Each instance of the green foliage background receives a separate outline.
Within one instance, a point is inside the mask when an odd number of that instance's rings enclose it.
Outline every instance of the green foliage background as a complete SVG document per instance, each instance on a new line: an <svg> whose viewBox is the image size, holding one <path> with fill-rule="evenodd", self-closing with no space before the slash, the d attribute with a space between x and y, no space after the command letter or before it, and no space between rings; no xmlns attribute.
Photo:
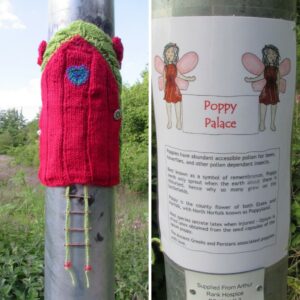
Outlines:
<svg viewBox="0 0 300 300"><path fill-rule="evenodd" d="M130 87L124 86L122 93L122 109L123 113L121 141L121 169L122 183L125 184L135 191L142 192L147 192L148 182L148 72L144 71L142 74L142 82L138 82Z"/></svg>
<svg viewBox="0 0 300 300"><path fill-rule="evenodd" d="M44 188L32 179L36 176L39 161L38 154L38 117L27 123L22 113L14 109L0 112L0 163L8 160L7 170L0 170L0 296L1 300L39 300L44 298L43 292L44 226ZM148 73L145 69L142 74L142 79L131 86L123 86L122 101L123 119L121 137L121 169L122 185L117 189L116 202L115 280L115 292L116 300L143 300L148 299L148 206L147 200L148 168Z"/></svg>
<svg viewBox="0 0 300 300"><path fill-rule="evenodd" d="M122 92L121 100L122 114L121 149L121 159L120 163L122 184L128 186L132 191L144 193L147 192L148 182L148 71L144 70L141 75L142 79L131 86L124 86ZM0 111L0 154L8 154L14 157L17 164L22 164L28 166L38 166L39 162L38 153L38 138L37 134L38 128L38 116L32 121L26 123L23 114L15 109L10 109L6 111Z"/></svg>
<svg viewBox="0 0 300 300"><path fill-rule="evenodd" d="M11 147L17 147L25 142L26 137L25 126L25 119L22 113L15 109L11 109L7 111L0 111L0 154L6 153L7 150Z"/></svg>

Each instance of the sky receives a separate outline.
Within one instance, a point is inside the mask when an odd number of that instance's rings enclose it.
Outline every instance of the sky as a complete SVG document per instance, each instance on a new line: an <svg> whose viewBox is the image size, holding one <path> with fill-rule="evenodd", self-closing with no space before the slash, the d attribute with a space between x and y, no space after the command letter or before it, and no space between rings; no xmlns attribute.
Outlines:
<svg viewBox="0 0 300 300"><path fill-rule="evenodd" d="M37 50L39 45L42 40L47 40L48 25L47 20L47 12L48 0L0 0L0 110L12 108L22 109L23 114L28 121L32 120L37 114L41 106L40 85L40 79L41 73L40 68L37 64ZM148 45L148 0L114 0L115 14L115 35L121 37L124 47L124 57L121 71L124 83L131 85L140 80L140 74L147 67L149 54Z"/></svg>

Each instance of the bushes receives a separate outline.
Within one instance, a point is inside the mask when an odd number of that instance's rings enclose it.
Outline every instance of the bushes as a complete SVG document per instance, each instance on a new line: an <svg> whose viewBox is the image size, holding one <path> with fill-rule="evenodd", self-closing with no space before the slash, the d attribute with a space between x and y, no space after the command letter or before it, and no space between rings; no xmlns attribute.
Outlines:
<svg viewBox="0 0 300 300"><path fill-rule="evenodd" d="M38 145L37 140L38 120L37 118L30 122L26 123L21 110L21 113L15 109L8 109L10 110L0 112L0 154L8 154L14 157L17 164L23 164L29 166L38 166Z"/></svg>
<svg viewBox="0 0 300 300"><path fill-rule="evenodd" d="M44 214L43 187L28 183L32 180L27 172L29 168L25 168L26 173L19 167L12 167L14 175L0 182L1 186L0 196L1 200L0 217L0 299L7 300L40 300L44 299L43 291L44 285L43 263L44 259ZM147 231L148 205L145 197L119 189L117 194L116 201L116 219L115 274L116 287L115 294L116 300L138 299L142 300L147 299L148 287Z"/></svg>
<svg viewBox="0 0 300 300"><path fill-rule="evenodd" d="M13 140L11 136L8 131L6 131L1 133L0 134L0 154L6 154L12 145L13 144Z"/></svg>
<svg viewBox="0 0 300 300"><path fill-rule="evenodd" d="M115 258L115 270L116 290L115 292L116 300L141 300L148 299L148 250L147 246L148 230L147 231L148 225L147 221L148 217L147 211L148 207L146 195L142 197L133 193L124 191L122 188L117 195L116 208L116 227ZM126 201L126 205L124 205L124 200Z"/></svg>
<svg viewBox="0 0 300 300"><path fill-rule="evenodd" d="M30 166L38 166L39 164L38 149L38 144L36 140L35 142L24 145L17 147L10 147L6 154L8 154L14 157L15 163L19 165Z"/></svg>
<svg viewBox="0 0 300 300"><path fill-rule="evenodd" d="M14 157L16 164L21 164L27 166L38 166L39 162L38 151L38 137L37 133L38 127L38 120L37 118L32 121L26 124L27 125L23 128L24 138L24 142L15 147L12 145L7 149L6 153Z"/></svg>
<svg viewBox="0 0 300 300"><path fill-rule="evenodd" d="M32 300L42 299L43 289L43 238L41 234L37 235L23 226L16 227L16 224L13 228L8 224L0 229L0 270L1 274L0 289L0 299L28 299Z"/></svg>
<svg viewBox="0 0 300 300"><path fill-rule="evenodd" d="M126 185L132 190L138 192L146 192L148 181L148 71L142 72L142 81L136 83L130 87L124 85L122 95L122 105L123 115L121 137L121 172L122 184ZM26 124L22 112L14 110L9 110L0 112L0 154L8 154L14 157L17 164L22 164L28 166L36 166L39 164L38 157L38 137L37 133L38 127L38 118Z"/></svg>
<svg viewBox="0 0 300 300"><path fill-rule="evenodd" d="M0 299L27 299L32 300L43 299L43 260L44 228L43 187L38 187L34 188L28 185L24 172L20 170L14 176L9 178L7 182L2 181L1 192L0 223L1 221L0 234L0 272L1 276L0 283Z"/></svg>
<svg viewBox="0 0 300 300"><path fill-rule="evenodd" d="M147 148L142 145L137 145L139 144L134 145L129 143L123 143L121 151L121 171L122 183L128 186L132 191L141 192L147 192L148 175L148 171Z"/></svg>
<svg viewBox="0 0 300 300"><path fill-rule="evenodd" d="M138 82L131 87L130 88L125 86L122 93L122 108L123 114L121 140L121 175L123 184L128 185L131 190L139 192L146 192L148 184L148 72L144 71L142 75L142 82Z"/></svg>
<svg viewBox="0 0 300 300"><path fill-rule="evenodd" d="M0 111L0 154L6 153L9 147L16 147L24 144L26 138L25 127L26 122L22 112L15 109L10 109L6 111Z"/></svg>

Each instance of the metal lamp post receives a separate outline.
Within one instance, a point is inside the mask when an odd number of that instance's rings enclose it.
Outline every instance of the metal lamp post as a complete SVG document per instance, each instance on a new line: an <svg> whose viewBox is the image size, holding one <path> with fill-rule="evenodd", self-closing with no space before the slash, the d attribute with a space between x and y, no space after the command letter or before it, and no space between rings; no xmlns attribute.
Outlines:
<svg viewBox="0 0 300 300"><path fill-rule="evenodd" d="M245 57L261 57L262 48L271 44L279 45L286 32L290 35L290 44L280 54L280 63L288 54L292 62L291 70L295 69L295 38L293 34L296 11L296 1L260 0L251 1L245 0L190 0L186 1L174 0L153 0L152 7L153 75L153 83L158 151L158 158L160 227L165 257L168 299L173 300L195 299L282 300L287 299L287 275L288 221L280 223L274 230L280 231L273 243L274 248L262 258L261 254L262 248L255 250L252 258L253 266L246 266L247 256L238 240L231 240L232 227L236 219L233 215L238 214L239 203L235 201L235 210L226 225L220 221L217 225L216 220L221 220L220 214L225 215L231 200L236 198L233 191L227 199L228 188L223 189L224 197L207 192L202 175L207 172L206 163L221 155L228 156L251 154L257 141L257 148L269 139L269 144L263 149L278 147L281 154L279 172L287 173L279 181L279 190L285 189L285 194L277 198L276 220L289 220L290 202L289 185L291 118L295 78L290 75L289 109L285 110L282 98L285 94L281 88L279 80L283 79L282 65L279 65L278 85L280 101L277 113L285 113L286 126L285 130L262 124L266 116L271 119L275 118L276 106L255 105L253 118L262 120L260 124L253 127L253 132L248 128L244 127L234 136L239 129L238 125L246 120L251 113L247 108L239 120L221 125L219 121L224 113L219 110L218 123L212 123L213 109L210 105L229 104L236 96L238 109L251 98L258 100L259 88L252 90L247 81L265 78L263 68L250 78L243 64L247 65ZM227 173L220 171L205 179L216 186L231 184ZM169 80L173 75L167 69L172 64L178 77L176 93L181 90L182 97L171 99L172 84ZM222 243L212 237L219 229L214 226L221 226L220 239L228 234L228 240ZM264 264L274 250L285 254L278 255L276 262ZM264 23L273 22L279 25L269 29L270 35L264 35ZM189 67L183 67L183 55L190 56ZM262 276L261 280L247 279L251 271L256 277ZM235 83L230 82L240 71L241 79ZM214 209L216 198L223 209ZM241 85L247 92L238 94L233 91L241 89ZM222 163L211 165L209 172L218 165L221 171ZM246 227L239 227L234 229L246 232ZM255 21L263 25L255 30ZM231 253L228 249L240 245L241 250L236 247ZM204 114L210 109L212 114L208 117ZM223 81L219 81L219 74L224 74ZM184 80L189 83L180 86L180 81ZM223 183L217 178L224 174ZM248 139L255 143L246 146ZM247 234L241 232L240 241L244 241L242 236ZM239 204L244 201L241 192ZM202 115L206 123L200 124ZM217 63L219 68L218 75L215 71ZM231 115L238 115L237 111L232 111ZM253 196L253 204L257 200L257 196ZM250 241L255 242L255 233ZM198 53L191 56L191 50ZM253 216L253 224L258 224ZM197 162L200 168L193 167ZM208 213L212 216L209 223ZM232 68L226 68L230 62ZM245 178L251 173L250 168ZM189 193L196 196L189 198ZM181 106L183 111L180 120ZM243 211L247 216L247 208ZM258 45L255 49L256 38ZM211 231L210 235L204 231ZM250 62L254 65L255 59ZM266 193L265 200L269 197Z"/></svg>
<svg viewBox="0 0 300 300"><path fill-rule="evenodd" d="M66 300L70 299L114 299L114 270L113 255L114 233L114 188L106 187L90 186L88 198L89 204L89 219L91 229L89 234L90 240L90 259L93 263L93 269L90 275L90 285L87 289L85 282L85 275L83 270L85 254L84 247L71 247L71 252L75 281L74 287L68 273L64 270L65 242L65 233L66 187L46 187L45 262L45 299L50 300L62 299ZM79 19L95 24L112 37L114 30L114 12L113 1L109 0L76 1L70 0L49 0L49 26L48 35L49 39L54 35L56 31ZM83 186L75 184L70 187L71 215L71 224L73 228L83 228L84 196ZM72 232L71 243L84 244L83 232Z"/></svg>

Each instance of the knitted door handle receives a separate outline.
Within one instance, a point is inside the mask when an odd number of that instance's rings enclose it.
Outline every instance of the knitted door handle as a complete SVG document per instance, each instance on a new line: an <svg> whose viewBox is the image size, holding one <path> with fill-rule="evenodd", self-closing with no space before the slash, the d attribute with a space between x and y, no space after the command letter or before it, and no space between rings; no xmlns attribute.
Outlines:
<svg viewBox="0 0 300 300"><path fill-rule="evenodd" d="M42 109L40 119L41 134L40 139L40 159L39 178L44 185L51 186L67 186L73 184L85 184L103 186L111 186L119 183L119 134L121 121L119 96L121 91L121 84L120 68L123 55L123 47L120 38L111 39L95 25L81 21L76 21L66 28L57 32L48 44L44 41L40 44L38 62L42 68Z"/></svg>

